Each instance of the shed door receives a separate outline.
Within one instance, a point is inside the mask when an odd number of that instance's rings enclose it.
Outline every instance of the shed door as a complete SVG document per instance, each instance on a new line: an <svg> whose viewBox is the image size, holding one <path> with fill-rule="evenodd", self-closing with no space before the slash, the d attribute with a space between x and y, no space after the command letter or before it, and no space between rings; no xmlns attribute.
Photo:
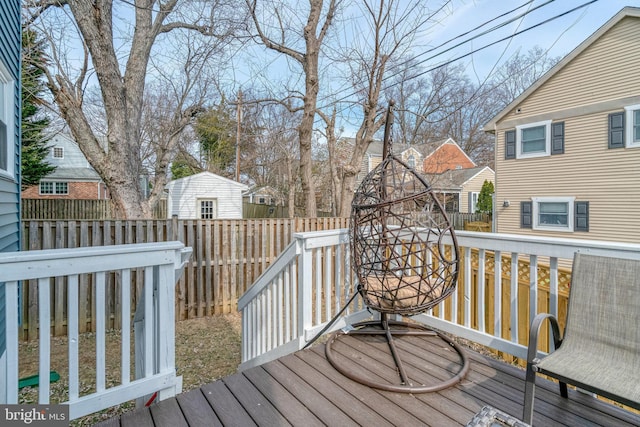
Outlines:
<svg viewBox="0 0 640 427"><path fill-rule="evenodd" d="M197 199L197 207L199 214L198 219L217 219L217 199Z"/></svg>

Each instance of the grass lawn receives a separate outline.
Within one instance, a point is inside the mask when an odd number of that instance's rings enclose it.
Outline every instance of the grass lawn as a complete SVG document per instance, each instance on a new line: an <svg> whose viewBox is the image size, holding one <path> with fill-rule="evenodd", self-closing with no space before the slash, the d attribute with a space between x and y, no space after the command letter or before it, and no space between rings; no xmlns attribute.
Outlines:
<svg viewBox="0 0 640 427"><path fill-rule="evenodd" d="M183 392L236 372L240 359L241 333L239 312L225 315L181 321L176 324L176 361L177 373L183 377ZM68 400L68 368L67 341L66 337L54 337L51 341L51 368L60 374L60 380L51 384L51 404ZM95 343L94 334L83 334L80 338L80 395L95 391ZM120 380L120 331L108 331L106 347L106 383L108 387L118 384ZM20 359L20 378L38 373L38 341L20 343L19 355ZM135 408L135 402L131 401L110 409L75 420L70 424L74 426L87 426ZM36 403L38 398L38 387L27 387L20 390L19 403Z"/></svg>

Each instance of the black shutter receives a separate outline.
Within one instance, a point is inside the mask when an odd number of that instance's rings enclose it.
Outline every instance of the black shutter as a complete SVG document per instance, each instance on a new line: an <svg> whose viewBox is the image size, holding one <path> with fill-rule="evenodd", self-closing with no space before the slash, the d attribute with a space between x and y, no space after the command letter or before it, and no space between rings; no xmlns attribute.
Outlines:
<svg viewBox="0 0 640 427"><path fill-rule="evenodd" d="M578 231L589 232L589 201L576 201L574 206L575 214L574 213L575 218L574 231Z"/></svg>
<svg viewBox="0 0 640 427"><path fill-rule="evenodd" d="M552 123L551 128L551 155L560 154L564 154L564 122L559 122L557 123Z"/></svg>
<svg viewBox="0 0 640 427"><path fill-rule="evenodd" d="M625 144L624 140L625 128L624 118L625 114L624 112L618 112L609 114L608 119L608 148L623 148Z"/></svg>
<svg viewBox="0 0 640 427"><path fill-rule="evenodd" d="M521 221L520 228L532 228L532 201L524 201L520 203Z"/></svg>
<svg viewBox="0 0 640 427"><path fill-rule="evenodd" d="M505 131L505 159L516 159L516 130Z"/></svg>

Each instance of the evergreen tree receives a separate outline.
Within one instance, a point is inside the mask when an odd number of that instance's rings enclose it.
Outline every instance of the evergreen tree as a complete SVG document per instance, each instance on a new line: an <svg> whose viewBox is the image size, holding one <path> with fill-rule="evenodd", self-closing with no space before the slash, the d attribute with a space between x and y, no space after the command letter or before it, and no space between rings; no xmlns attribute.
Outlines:
<svg viewBox="0 0 640 427"><path fill-rule="evenodd" d="M492 213L493 208L492 197L494 190L494 186L491 181L485 180L478 196L476 207L476 213Z"/></svg>
<svg viewBox="0 0 640 427"><path fill-rule="evenodd" d="M236 140L235 142L236 123L232 115L232 111L228 109L224 98L219 105L199 115L197 119L195 129L200 141L201 153L206 163L206 169L211 172L228 177L232 177L234 173L233 165L235 164Z"/></svg>
<svg viewBox="0 0 640 427"><path fill-rule="evenodd" d="M23 189L30 186L38 184L41 179L55 170L55 166L48 164L45 159L49 151L47 144L48 140L44 132L49 123L49 119L40 111L40 107L44 102L41 96L45 88L42 78L44 72L42 68L45 64L44 47L44 41L40 39L35 31L23 28L22 37L22 116L21 120L22 134L21 161L21 185Z"/></svg>

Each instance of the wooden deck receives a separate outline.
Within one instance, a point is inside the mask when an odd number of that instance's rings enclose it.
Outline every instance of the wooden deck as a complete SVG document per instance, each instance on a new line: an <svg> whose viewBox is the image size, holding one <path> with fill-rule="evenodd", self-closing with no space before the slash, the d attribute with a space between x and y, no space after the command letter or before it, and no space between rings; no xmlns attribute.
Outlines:
<svg viewBox="0 0 640 427"><path fill-rule="evenodd" d="M99 426L170 426L279 426L284 425L309 426L319 425L340 426L363 425L379 426L402 425L454 426L465 425L483 406L488 405L514 416L521 418L524 392L524 370L467 350L472 365L467 377L456 386L435 393L405 394L376 390L350 380L339 373L326 360L323 343L310 348L189 391L150 407L137 410L103 422ZM535 405L534 426L640 426L640 416L600 401L590 396L570 390L569 399L559 397L557 385L539 378ZM439 338L407 336L397 340L412 379L418 383L430 385L458 370L457 354ZM385 342L379 337L352 337L332 347L342 357L349 356L355 369L377 378L395 379L395 368Z"/></svg>

